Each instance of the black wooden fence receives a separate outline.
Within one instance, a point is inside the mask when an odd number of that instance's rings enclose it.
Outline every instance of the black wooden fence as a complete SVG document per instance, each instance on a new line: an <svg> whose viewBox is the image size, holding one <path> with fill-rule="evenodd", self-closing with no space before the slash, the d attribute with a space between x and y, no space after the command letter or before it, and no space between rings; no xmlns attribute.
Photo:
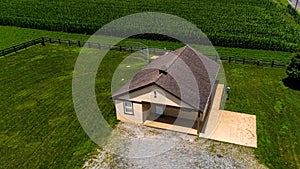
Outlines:
<svg viewBox="0 0 300 169"><path fill-rule="evenodd" d="M44 41L46 42L60 44L64 44L70 46L86 47L90 48L103 49L120 50L126 50L121 46L116 46L109 44L102 44L94 42L90 42L75 40L60 39L44 37Z"/></svg>
<svg viewBox="0 0 300 169"><path fill-rule="evenodd" d="M44 37L44 41L50 43L65 44L63 45L74 46L83 47L99 49L113 50L124 51L133 52L143 50L147 48L143 48L140 46L132 46L120 45L102 44L95 42L90 42L75 40L58 39L52 38ZM166 52L169 52L162 49L148 48L148 49L149 54L156 55L163 55L165 51Z"/></svg>
<svg viewBox="0 0 300 169"><path fill-rule="evenodd" d="M259 66L263 66L280 67L287 67L288 63L286 62L277 61L273 60L269 60L255 59L246 58L233 56L225 57L221 56L220 58L222 62L234 63L239 64L249 64Z"/></svg>
<svg viewBox="0 0 300 169"><path fill-rule="evenodd" d="M43 40L43 38L37 38L39 39L35 39L24 43L22 43L18 45L7 48L0 50L0 57L7 55L11 53L16 52L20 50L25 49L29 47L34 45L39 44L45 45L45 44Z"/></svg>
<svg viewBox="0 0 300 169"><path fill-rule="evenodd" d="M40 44L44 46L47 41L47 43L51 43L64 44L70 46L86 47L90 48L103 49L111 50L126 51L132 52L142 50L144 49L136 46L124 46L120 45L102 44L94 42L88 42L76 40L70 40L54 38L45 37L41 37L21 44L0 50L0 57L13 53L15 53L20 50L25 49L31 46L38 44ZM267 60L253 59L234 56L226 56L228 57L221 56L220 59L223 62L233 63L240 64L249 64L259 66L283 67L286 67L288 63L284 62L277 61L271 60ZM162 49L148 49L150 54L163 55L165 51ZM215 55L216 60L218 59L217 55L216 57Z"/></svg>

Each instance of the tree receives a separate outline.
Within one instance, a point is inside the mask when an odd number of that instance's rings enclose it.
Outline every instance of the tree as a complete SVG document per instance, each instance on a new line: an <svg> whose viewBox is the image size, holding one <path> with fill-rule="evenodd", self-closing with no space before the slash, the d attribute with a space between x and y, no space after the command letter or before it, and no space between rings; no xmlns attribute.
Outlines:
<svg viewBox="0 0 300 169"><path fill-rule="evenodd" d="M297 7L299 0L296 0L295 9L297 9Z"/></svg>
<svg viewBox="0 0 300 169"><path fill-rule="evenodd" d="M293 58L292 58L290 63L286 70L287 76L288 74L288 79L292 82L300 83L300 53L296 53Z"/></svg>

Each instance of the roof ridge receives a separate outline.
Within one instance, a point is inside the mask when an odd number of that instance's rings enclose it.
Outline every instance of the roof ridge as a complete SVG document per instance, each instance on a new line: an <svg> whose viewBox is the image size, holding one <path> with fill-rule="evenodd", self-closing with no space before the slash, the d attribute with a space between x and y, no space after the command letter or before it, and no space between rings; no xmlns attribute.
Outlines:
<svg viewBox="0 0 300 169"><path fill-rule="evenodd" d="M206 68L207 64L206 66L202 59L209 60L207 61L217 64L219 63L217 63L213 60L208 57L201 52L200 52L197 50L191 47L190 48L194 53L195 54L198 56L205 67L205 70L207 70ZM211 78L209 74L208 73L209 79L206 79L202 77L201 79L206 81L207 82L211 83Z"/></svg>
<svg viewBox="0 0 300 169"><path fill-rule="evenodd" d="M205 56L204 55L204 54L195 49L188 45L187 45L194 53L194 55L195 53L198 57L200 53L201 57Z"/></svg>
<svg viewBox="0 0 300 169"><path fill-rule="evenodd" d="M188 47L190 46L186 45L182 48L185 48L177 55L179 56L185 51L187 47Z"/></svg>
<svg viewBox="0 0 300 169"><path fill-rule="evenodd" d="M175 56L177 56L172 62L166 69L166 73L168 69L176 62L179 57L186 49L187 45L181 48L185 48L177 55ZM162 76L162 74L159 74L159 75L155 81L153 82L156 83Z"/></svg>
<svg viewBox="0 0 300 169"><path fill-rule="evenodd" d="M167 70L176 62L174 61L178 61L177 60L182 53L186 50L187 46L187 45L182 48L184 48L177 56L174 60L169 66L168 68L167 66Z"/></svg>

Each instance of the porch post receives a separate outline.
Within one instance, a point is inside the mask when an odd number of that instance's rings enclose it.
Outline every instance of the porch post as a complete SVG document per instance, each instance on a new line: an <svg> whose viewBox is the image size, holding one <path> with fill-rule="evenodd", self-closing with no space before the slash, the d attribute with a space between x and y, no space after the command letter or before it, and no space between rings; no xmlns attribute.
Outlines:
<svg viewBox="0 0 300 169"><path fill-rule="evenodd" d="M197 135L199 138L200 128L200 119L201 118L197 117Z"/></svg>
<svg viewBox="0 0 300 169"><path fill-rule="evenodd" d="M201 124L203 120L203 112L202 114L199 110L197 120L197 135L199 136L201 128Z"/></svg>

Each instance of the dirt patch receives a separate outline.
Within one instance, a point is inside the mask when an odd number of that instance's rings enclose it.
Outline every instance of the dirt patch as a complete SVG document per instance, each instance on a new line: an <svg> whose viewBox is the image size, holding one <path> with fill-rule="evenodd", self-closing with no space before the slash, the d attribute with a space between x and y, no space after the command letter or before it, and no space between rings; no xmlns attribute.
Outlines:
<svg viewBox="0 0 300 169"><path fill-rule="evenodd" d="M253 149L237 145L230 144L204 139L200 139L195 136L187 135L166 130L161 130L139 125L124 123L120 123L113 133L109 142L105 147L97 149L84 164L83 168L143 168L147 169L164 168L182 168L180 169L189 168L266 168L258 162L253 153Z"/></svg>

